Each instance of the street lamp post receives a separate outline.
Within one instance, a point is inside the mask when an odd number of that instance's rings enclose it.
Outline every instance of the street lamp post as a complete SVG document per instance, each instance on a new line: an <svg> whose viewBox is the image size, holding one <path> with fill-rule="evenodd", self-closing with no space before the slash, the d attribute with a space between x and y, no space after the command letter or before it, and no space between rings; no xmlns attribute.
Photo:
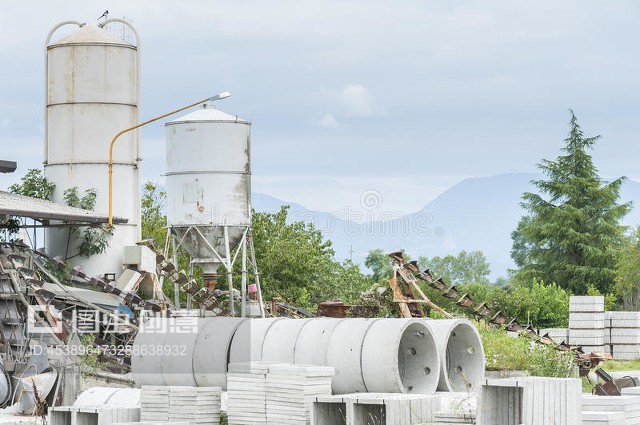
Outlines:
<svg viewBox="0 0 640 425"><path fill-rule="evenodd" d="M113 227L113 155L113 150L116 140L123 134L141 127L145 125L156 121L184 110L208 101L216 101L230 96L230 92L223 92L214 96L198 101L194 103L175 110L123 130L116 134L111 142L109 152L108 175L108 227Z"/></svg>

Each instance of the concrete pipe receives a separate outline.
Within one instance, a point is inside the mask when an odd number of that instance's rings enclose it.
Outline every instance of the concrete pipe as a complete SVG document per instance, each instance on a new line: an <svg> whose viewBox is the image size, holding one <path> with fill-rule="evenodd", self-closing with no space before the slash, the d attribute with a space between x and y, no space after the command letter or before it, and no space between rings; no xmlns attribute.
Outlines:
<svg viewBox="0 0 640 425"><path fill-rule="evenodd" d="M230 352L230 363L235 363L258 362L262 361L262 353L263 345L267 332L276 321L285 320L279 316L278 318L255 319L249 319L243 322L237 329L232 340Z"/></svg>
<svg viewBox="0 0 640 425"><path fill-rule="evenodd" d="M283 363L294 363L294 352L298 336L301 330L306 325L316 319L285 319L274 323L267 332L264 340L262 352L262 361L266 362Z"/></svg>
<svg viewBox="0 0 640 425"><path fill-rule="evenodd" d="M150 352L152 346L155 353L157 347L163 345L167 333L162 331L168 319L149 317L142 324L139 331L136 335L131 355L131 365L133 377L138 386L147 385L165 385L162 373L162 356L158 355L151 355Z"/></svg>
<svg viewBox="0 0 640 425"><path fill-rule="evenodd" d="M135 338L131 359L133 376L137 385L162 385L216 387L226 388L226 375L231 341L238 326L247 319L233 318L150 318L146 320Z"/></svg>
<svg viewBox="0 0 640 425"><path fill-rule="evenodd" d="M421 319L388 319L374 321L366 334L362 347L362 358L361 367L365 385L367 392L386 392L418 394L433 394L438 386L440 367L440 360L435 340L430 330Z"/></svg>
<svg viewBox="0 0 640 425"><path fill-rule="evenodd" d="M196 386L194 375L193 365L188 360L195 349L196 339L199 335L196 331L196 321L192 318L184 317L186 318L171 318L167 320L170 329L175 329L180 333L166 334L162 348L161 356L162 376L164 381L164 385L171 386ZM205 321L209 319L197 319Z"/></svg>
<svg viewBox="0 0 640 425"><path fill-rule="evenodd" d="M327 365L327 352L330 338L336 326L341 322L349 319L323 318L318 318L309 321L301 330L296 340L294 354L294 364L317 365Z"/></svg>
<svg viewBox="0 0 640 425"><path fill-rule="evenodd" d="M99 406L115 406L138 407L140 406L140 389L130 388L95 387L94 387L81 393L76 400L73 405L82 407Z"/></svg>
<svg viewBox="0 0 640 425"><path fill-rule="evenodd" d="M432 329L439 352L441 364L438 391L464 392L479 387L484 376L485 366L485 357L480 335L476 328L468 319L447 319L445 320L425 320L426 324Z"/></svg>
<svg viewBox="0 0 640 425"><path fill-rule="evenodd" d="M362 348L367 332L373 323L379 320L395 320L393 319L374 319L354 318L341 321L334 329L328 344L327 355L327 366L335 367L335 375L332 382L332 389L335 394L342 394L356 392L367 392L362 372L361 361ZM387 372L378 368L380 374Z"/></svg>
<svg viewBox="0 0 640 425"><path fill-rule="evenodd" d="M238 327L245 321L251 319L224 317L226 318L216 318L204 319L199 322L198 329L198 333L192 358L184 357L184 362L192 361L193 371L196 384L200 387L220 387L226 391L226 375L228 368L231 342Z"/></svg>

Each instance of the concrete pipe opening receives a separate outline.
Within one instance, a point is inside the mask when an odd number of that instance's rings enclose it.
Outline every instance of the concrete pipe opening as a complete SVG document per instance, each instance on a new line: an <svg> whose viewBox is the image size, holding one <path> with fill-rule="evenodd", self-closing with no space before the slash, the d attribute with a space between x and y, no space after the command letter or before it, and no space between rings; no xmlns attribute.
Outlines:
<svg viewBox="0 0 640 425"><path fill-rule="evenodd" d="M237 329L243 322L250 319L229 317L219 317L217 318L203 319L198 324L198 332L192 357L184 356L183 360L192 364L194 378L197 386L202 387L220 387L226 391L226 375L228 368L229 359L232 340Z"/></svg>
<svg viewBox="0 0 640 425"><path fill-rule="evenodd" d="M466 319L449 319L445 320L430 320L425 322L433 329L442 363L438 391L462 392L477 389L480 385L484 376L485 366L485 357L480 335L474 325Z"/></svg>
<svg viewBox="0 0 640 425"><path fill-rule="evenodd" d="M391 392L417 394L433 394L438 386L441 364L435 340L430 329L420 319L386 319L375 322L369 329L365 338L362 350L362 370L367 392Z"/></svg>

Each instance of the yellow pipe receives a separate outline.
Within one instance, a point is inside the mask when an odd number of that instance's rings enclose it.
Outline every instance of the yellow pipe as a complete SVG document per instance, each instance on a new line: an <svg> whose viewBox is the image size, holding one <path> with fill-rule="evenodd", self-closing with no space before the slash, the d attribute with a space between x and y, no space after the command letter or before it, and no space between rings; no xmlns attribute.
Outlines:
<svg viewBox="0 0 640 425"><path fill-rule="evenodd" d="M113 227L113 208L112 210L113 202L113 150L116 140L123 134L141 127L152 122L156 121L184 110L203 103L209 100L216 100L213 98L206 98L204 99L189 105L149 120L123 130L116 134L112 141L111 141L109 153L108 174L108 215L108 223L107 227Z"/></svg>

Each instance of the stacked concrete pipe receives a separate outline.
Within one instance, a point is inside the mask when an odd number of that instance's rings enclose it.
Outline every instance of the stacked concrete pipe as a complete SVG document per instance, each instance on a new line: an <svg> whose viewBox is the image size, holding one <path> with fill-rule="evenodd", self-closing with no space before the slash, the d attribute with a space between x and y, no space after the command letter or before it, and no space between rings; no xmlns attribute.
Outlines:
<svg viewBox="0 0 640 425"><path fill-rule="evenodd" d="M198 319L197 334L176 334L167 330L179 319L151 319L152 327L167 331L158 333L140 332L135 340L132 356L133 375L138 385L185 385L226 387L226 373L229 362L262 361L280 363L311 364L335 367L336 373L332 383L335 394L358 392L384 392L430 394L439 389L460 392L457 374L479 383L484 370L484 357L479 337L466 327L472 325L465 321L434 321L419 319L341 319L327 318L305 319L263 319L209 318ZM181 346L179 354L149 355L144 346ZM458 349L466 351L462 356L455 353ZM441 367L447 367L447 373L441 373ZM454 375L459 369L463 371Z"/></svg>
<svg viewBox="0 0 640 425"><path fill-rule="evenodd" d="M204 387L221 387L226 390L226 376L229 359L231 342L238 327L249 319L235 318L148 318L142 326L136 337L132 348L131 363L133 376L137 385L195 386Z"/></svg>
<svg viewBox="0 0 640 425"><path fill-rule="evenodd" d="M426 320L434 335L440 356L441 364L438 391L463 392L478 389L484 376L485 366L485 357L481 338L476 328L468 319L448 319L446 320Z"/></svg>

